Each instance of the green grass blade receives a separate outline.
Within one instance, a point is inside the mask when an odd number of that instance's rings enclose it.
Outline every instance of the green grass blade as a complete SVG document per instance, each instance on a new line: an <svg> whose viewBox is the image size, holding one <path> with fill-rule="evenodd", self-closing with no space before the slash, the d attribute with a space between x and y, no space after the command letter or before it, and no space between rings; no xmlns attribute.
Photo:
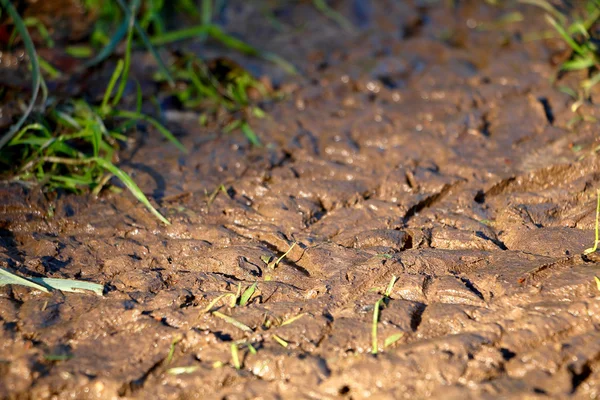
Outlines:
<svg viewBox="0 0 600 400"><path fill-rule="evenodd" d="M245 136L253 146L258 147L262 146L261 145L260 139L258 137L255 133L251 128L247 122L243 122L241 126L241 129Z"/></svg>
<svg viewBox="0 0 600 400"><path fill-rule="evenodd" d="M252 296L255 292L257 287L257 282L255 282L249 287L244 291L240 298L240 303L239 301L240 306L244 306L248 303Z"/></svg>
<svg viewBox="0 0 600 400"><path fill-rule="evenodd" d="M36 51L27 29L18 13L10 0L0 0L0 3L12 19L16 29L21 37L25 46L26 52L30 59L32 72L32 93L30 101L24 113L21 117L0 139L0 149L6 145L21 127L25 122L33 110L36 102L41 85L42 80L39 63Z"/></svg>
<svg viewBox="0 0 600 400"><path fill-rule="evenodd" d="M114 35L111 38L110 42L92 59L86 62L84 65L85 68L89 68L95 66L103 61L113 53L118 45L127 33L128 29L128 21L129 20L125 19L118 28Z"/></svg>
<svg viewBox="0 0 600 400"><path fill-rule="evenodd" d="M212 314L217 317L232 325L241 330L247 332L252 332L252 329L246 325L237 320L218 311L214 311Z"/></svg>
<svg viewBox="0 0 600 400"><path fill-rule="evenodd" d="M566 71L581 70L587 69L595 65L595 60L591 57L579 57L572 60L567 61L562 64L561 69Z"/></svg>
<svg viewBox="0 0 600 400"><path fill-rule="evenodd" d="M375 355L378 353L378 325L381 304L383 303L383 298L377 301L374 306L373 316L372 323L372 348L371 353Z"/></svg>
<svg viewBox="0 0 600 400"><path fill-rule="evenodd" d="M241 366L237 344L233 343L230 346L232 358L232 362L235 368L239 370L241 369Z"/></svg>
<svg viewBox="0 0 600 400"><path fill-rule="evenodd" d="M163 136L180 150L184 153L188 152L181 142L166 128L156 120L144 114L139 113L131 111L122 110L118 110L113 112L113 116L118 117L136 120L140 120L150 124L160 132Z"/></svg>
<svg viewBox="0 0 600 400"><path fill-rule="evenodd" d="M286 348L288 347L289 343L277 335L276 334L272 334L272 338L283 347Z"/></svg>
<svg viewBox="0 0 600 400"><path fill-rule="evenodd" d="M585 55L585 51L568 33L561 24L560 24L551 16L547 14L546 19L553 27L571 48L576 52L581 55Z"/></svg>
<svg viewBox="0 0 600 400"><path fill-rule="evenodd" d="M0 267L0 286L15 284L30 287L41 291L45 293L49 293L49 290L45 287L28 279L22 277L18 275L12 273Z"/></svg>
<svg viewBox="0 0 600 400"><path fill-rule="evenodd" d="M393 287L397 280L397 276L393 275L385 291L385 296L388 297L389 297L393 289Z"/></svg>
<svg viewBox="0 0 600 400"><path fill-rule="evenodd" d="M307 313L303 313L298 315L297 315L286 320L282 322L280 326L284 326L292 323L303 317Z"/></svg>
<svg viewBox="0 0 600 400"><path fill-rule="evenodd" d="M153 56L157 62L159 66L165 76L171 87L174 87L174 80L171 74L149 39L145 32L140 26L134 18L134 27L138 35L144 44L146 48ZM123 11L127 19L131 18L131 12L122 0L116 0L119 5Z"/></svg>
<svg viewBox="0 0 600 400"><path fill-rule="evenodd" d="M103 114L108 114L109 110L108 104L113 91L117 81L121 75L123 71L124 65L124 61L120 59L117 64L110 79L109 83L105 92L103 98L100 108L100 112Z"/></svg>
<svg viewBox="0 0 600 400"><path fill-rule="evenodd" d="M99 296L103 296L104 285L83 281L67 279L45 278L31 277L29 280L53 289L66 292L85 293L92 292Z"/></svg>
<svg viewBox="0 0 600 400"><path fill-rule="evenodd" d="M401 332L392 335L386 338L384 342L384 348L386 348L392 345L402 338L403 337L403 333Z"/></svg>
<svg viewBox="0 0 600 400"><path fill-rule="evenodd" d="M138 201L139 201L154 215L162 222L167 225L170 225L170 222L152 206L148 199L139 188L130 176L110 162L100 157L94 157L89 160L96 163L101 167L114 175L121 180Z"/></svg>
<svg viewBox="0 0 600 400"><path fill-rule="evenodd" d="M127 38L126 41L126 47L124 59L124 66L119 85L117 92L113 98L112 102L112 106L115 107L120 101L122 97L128 81L130 67L131 57L132 44L133 30L134 17L135 13L135 8L134 8L129 21Z"/></svg>
<svg viewBox="0 0 600 400"><path fill-rule="evenodd" d="M160 46L172 43L178 41L192 38L197 37L208 34L210 32L211 26L209 25L199 25L188 28L172 31L167 32L160 35L153 36L150 40L150 43L155 46Z"/></svg>

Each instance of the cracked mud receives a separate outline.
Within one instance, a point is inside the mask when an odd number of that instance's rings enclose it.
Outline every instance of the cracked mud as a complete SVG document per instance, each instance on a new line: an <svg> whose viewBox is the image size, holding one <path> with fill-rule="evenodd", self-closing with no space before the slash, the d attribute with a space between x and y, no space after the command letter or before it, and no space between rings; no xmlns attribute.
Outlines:
<svg viewBox="0 0 600 400"><path fill-rule="evenodd" d="M502 12L482 2L461 2L452 10L441 4L380 1L358 11L355 2L339 2L339 10L352 18L358 29L349 35L301 2L283 17L307 21L304 31L278 35L242 22L265 17L245 1L229 8L228 24L251 41L296 63L303 71L302 78L285 78L270 65L260 67L288 88L288 98L269 107L268 118L250 121L266 146L253 149L241 135L219 133L216 126L200 128L194 120L171 121L190 153L185 156L150 134L136 152L123 155L123 165L173 224L163 227L127 193L91 197L61 196L54 200L55 216L47 217L48 202L42 194L9 184L0 185L0 265L23 273L104 283L105 297L57 292L47 295L17 286L0 288L0 398L320 399L335 398L587 398L600 398L600 294L592 278L600 272L597 256L582 257L583 250L593 244L596 192L600 185L600 159L593 150L600 123L583 122L569 129L571 99L549 82L557 68L551 61L561 43L520 40L524 31L546 29L539 10L521 6L526 22L491 31L469 29L464 21L495 21ZM231 307L227 297L211 308L249 328L245 329L204 309L219 296L256 283L258 288L246 306ZM398 278L379 317L377 356L371 355L373 307L393 275ZM298 243L274 270L264 261L282 256L294 242ZM231 343L239 343L239 371L232 360ZM560 83L577 85L577 76L567 75ZM584 105L582 111L600 117L593 105ZM209 200L210 194L223 183L226 189ZM385 338L401 337L385 348ZM174 375L175 367L193 367Z"/></svg>

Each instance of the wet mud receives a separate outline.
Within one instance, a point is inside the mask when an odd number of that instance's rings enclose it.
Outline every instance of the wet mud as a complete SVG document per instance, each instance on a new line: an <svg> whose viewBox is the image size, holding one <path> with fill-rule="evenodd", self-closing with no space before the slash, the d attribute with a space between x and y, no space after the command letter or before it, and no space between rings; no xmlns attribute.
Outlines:
<svg viewBox="0 0 600 400"><path fill-rule="evenodd" d="M596 196L600 183L600 159L595 152L599 123L583 122L570 126L572 99L552 85L555 55L565 51L560 41L524 41L524 33L546 29L541 11L520 5L526 21L491 30L477 29L477 24L497 20L505 11L481 2L459 2L455 8L432 2L333 2L356 26L349 34L302 2L282 9L278 16L286 26L302 25L302 29L277 32L266 21L261 9L238 1L224 12L222 23L260 48L277 52L303 70L301 77L289 78L268 63L239 59L242 64L263 74L288 93L286 100L264 106L269 117L250 121L265 146L252 148L241 134L222 134L216 122L203 127L180 113L170 113L170 124L191 153L183 155L153 134L137 133L135 146L122 154L121 163L173 224L163 227L127 192L99 197L62 195L52 199L12 183L0 186L0 265L22 273L90 281L106 285L104 297L56 292L49 295L16 286L0 288L0 398L64 399L159 398L163 399L494 398L600 398L600 294L593 277L600 274L599 257L581 253L593 244ZM258 288L246 306L231 307L226 297L205 313L205 308L219 296L256 283ZM378 320L378 355L372 355L372 312L393 275L397 278ZM600 117L594 104L584 104L578 112ZM577 85L580 75L562 76L560 84ZM268 268L269 260L280 256L297 243L275 268ZM239 370L230 350L238 342Z"/></svg>

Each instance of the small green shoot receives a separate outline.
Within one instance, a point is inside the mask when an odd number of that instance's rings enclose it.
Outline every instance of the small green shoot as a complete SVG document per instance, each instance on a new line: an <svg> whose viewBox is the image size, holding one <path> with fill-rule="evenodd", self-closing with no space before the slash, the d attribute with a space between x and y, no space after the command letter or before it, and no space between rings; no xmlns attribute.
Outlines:
<svg viewBox="0 0 600 400"><path fill-rule="evenodd" d="M170 345L168 354L164 362L165 365L169 365L172 361L175 351L176 346L179 341L183 338L179 336L175 336L177 337L174 337Z"/></svg>
<svg viewBox="0 0 600 400"><path fill-rule="evenodd" d="M29 287L48 293L53 290L57 290L66 292L83 293L87 293L91 292L102 297L104 287L103 285L82 281L66 279L30 277L24 277L12 273L0 267L0 286L15 284Z"/></svg>
<svg viewBox="0 0 600 400"><path fill-rule="evenodd" d="M598 245L600 241L599 225L600 213L600 190L597 190L597 205L596 209L595 230L595 239L594 244L592 248L589 248L584 251L584 255L587 255L596 252Z"/></svg>
<svg viewBox="0 0 600 400"><path fill-rule="evenodd" d="M198 366L188 366L184 367L177 367L171 368L166 371L167 374L172 375L177 375L188 374L192 373L196 371L201 367Z"/></svg>
<svg viewBox="0 0 600 400"><path fill-rule="evenodd" d="M303 317L307 313L302 313L298 315L297 315L286 320L282 322L280 326L283 326L288 325L298 320Z"/></svg>
<svg viewBox="0 0 600 400"><path fill-rule="evenodd" d="M289 343L277 335L273 334L272 333L272 338L283 347L286 348L288 347Z"/></svg>
<svg viewBox="0 0 600 400"><path fill-rule="evenodd" d="M254 294L257 288L257 282L255 282L244 291L240 298L239 303L240 306L246 306Z"/></svg>
<svg viewBox="0 0 600 400"><path fill-rule="evenodd" d="M397 280L397 276L393 275L382 297L378 300L376 302L374 306L372 322L372 347L371 351L374 356L378 353L378 325L381 308L386 304L393 289L393 287Z"/></svg>
<svg viewBox="0 0 600 400"><path fill-rule="evenodd" d="M378 353L378 326L380 310L381 306L384 301L384 298L381 298L375 302L372 321L372 354L375 355Z"/></svg>
<svg viewBox="0 0 600 400"><path fill-rule="evenodd" d="M221 319L239 329L246 332L250 332L254 331L251 328L239 321L230 316L224 314L218 311L214 311L212 314L217 317Z"/></svg>
<svg viewBox="0 0 600 400"><path fill-rule="evenodd" d="M295 246L298 243L294 242L292 244L284 254L278 258L277 259L273 258L265 258L269 256L261 256L261 260L266 263L267 263L267 267L273 270L277 267L282 260L288 255ZM268 259L268 262L264 261Z"/></svg>
<svg viewBox="0 0 600 400"><path fill-rule="evenodd" d="M50 361L66 361L72 358L73 358L73 356L68 354L45 354L44 357L45 360Z"/></svg>
<svg viewBox="0 0 600 400"><path fill-rule="evenodd" d="M236 296L232 293L226 293L218 296L214 299L204 308L202 312L205 313L207 313L211 311L219 301L227 297L234 296Z"/></svg>
<svg viewBox="0 0 600 400"><path fill-rule="evenodd" d="M399 333L398 333L391 335L385 339L384 344L384 348L386 348L392 345L402 338L403 337L403 333L401 332Z"/></svg>
<svg viewBox="0 0 600 400"><path fill-rule="evenodd" d="M222 184L221 184L210 194L207 200L207 206L210 206L214 201L219 193L222 192L226 194L227 194L227 190L225 186Z"/></svg>
<svg viewBox="0 0 600 400"><path fill-rule="evenodd" d="M230 347L231 351L232 359L233 366L238 370L242 369L241 368L241 364L240 361L238 348L236 343L232 343Z"/></svg>

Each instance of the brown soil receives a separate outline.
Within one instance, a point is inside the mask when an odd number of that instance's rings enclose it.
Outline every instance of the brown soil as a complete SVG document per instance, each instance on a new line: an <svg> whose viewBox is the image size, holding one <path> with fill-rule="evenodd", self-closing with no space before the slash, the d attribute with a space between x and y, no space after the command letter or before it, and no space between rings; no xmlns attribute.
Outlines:
<svg viewBox="0 0 600 400"><path fill-rule="evenodd" d="M266 146L252 149L241 134L220 134L216 125L202 128L188 114L172 113L171 122L191 154L183 155L151 133L122 158L122 164L173 223L163 227L126 192L95 198L62 195L50 203L37 191L10 184L0 186L0 266L27 274L86 280L106 285L105 297L55 292L48 295L17 286L0 288L0 397L25 399L196 398L240 399L413 398L600 398L600 294L592 278L600 273L598 257L580 255L593 244L596 190L600 185L600 159L593 150L600 123L582 122L569 127L571 99L550 82L557 68L552 62L564 49L560 41L523 41L524 33L546 29L538 9L521 7L526 22L491 30L473 29L474 24L494 21L505 12L479 1L461 2L454 8L428 2L345 2L337 5L360 28L348 34L313 10L309 2L286 6L279 17L289 27L282 34L274 30L257 7L234 1L226 11L226 25L263 49L272 50L299 65L303 77L283 81L289 98L268 108L268 118L251 122ZM230 308L225 300L212 308L252 328L249 333L204 310L215 297L258 282L258 291L247 306ZM379 355L371 355L372 308L393 275L398 277L378 323ZM256 348L256 355L240 344L241 370L234 369L230 344L245 339ZM275 84L285 77L271 66L250 59L240 61L270 75ZM273 271L266 267L263 256L279 257L295 242L299 243ZM574 86L583 76L570 73L559 84ZM577 112L600 117L598 110L588 103ZM171 368L196 366L195 370L175 375L166 372ZM384 339L401 332L400 340L385 348ZM228 192L209 196L222 183ZM60 354L68 358L51 362L46 356ZM286 348L272 338L275 334L289 343ZM291 324L281 322L303 314Z"/></svg>

